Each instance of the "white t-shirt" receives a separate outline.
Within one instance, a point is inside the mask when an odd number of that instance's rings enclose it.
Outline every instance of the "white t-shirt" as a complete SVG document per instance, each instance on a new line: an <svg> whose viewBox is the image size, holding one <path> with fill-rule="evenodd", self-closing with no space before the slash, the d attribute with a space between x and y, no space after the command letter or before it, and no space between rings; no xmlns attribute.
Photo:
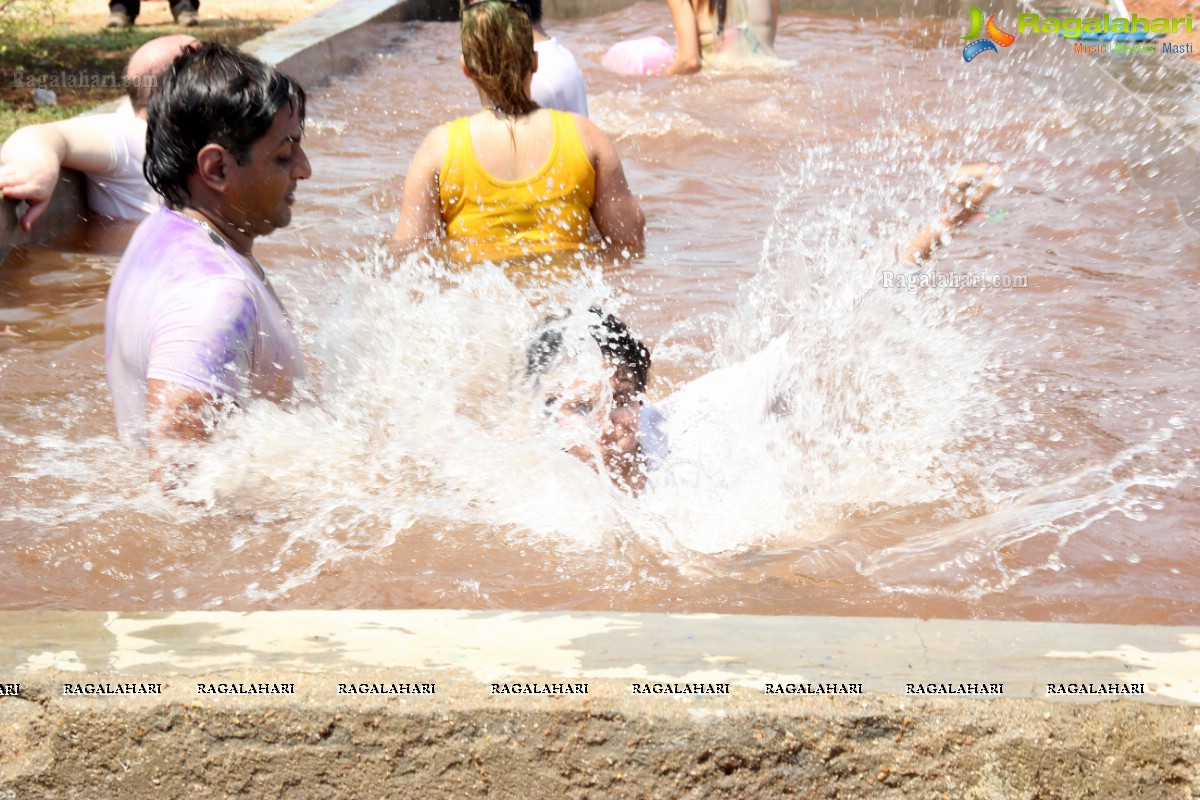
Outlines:
<svg viewBox="0 0 1200 800"><path fill-rule="evenodd" d="M116 112L83 116L76 119L81 124L85 122L107 136L110 153L109 164L105 170L87 175L88 206L93 211L115 219L128 220L139 220L151 213L161 205L161 199L147 183L143 174L146 140L147 123L135 115L130 104L126 101Z"/></svg>
<svg viewBox="0 0 1200 800"><path fill-rule="evenodd" d="M665 429L665 419L661 411L655 406L647 404L642 406L639 418L638 440L647 471L653 471L660 468L669 451L669 442Z"/></svg>
<svg viewBox="0 0 1200 800"><path fill-rule="evenodd" d="M299 344L282 306L254 267L194 220L163 207L139 224L113 277L108 296L105 326L107 375L120 437L127 446L144 445L146 438L146 381L151 378L240 402L260 395L281 400L305 374Z"/></svg>
<svg viewBox="0 0 1200 800"><path fill-rule="evenodd" d="M532 99L542 107L588 115L586 93L582 74L575 59L568 49L552 37L545 41L536 42L534 46L538 57L538 65L532 81Z"/></svg>

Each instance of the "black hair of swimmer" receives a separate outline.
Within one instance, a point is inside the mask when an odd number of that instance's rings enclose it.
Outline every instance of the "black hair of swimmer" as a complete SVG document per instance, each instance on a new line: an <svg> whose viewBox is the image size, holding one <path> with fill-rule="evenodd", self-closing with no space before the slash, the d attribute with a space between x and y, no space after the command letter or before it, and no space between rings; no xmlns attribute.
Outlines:
<svg viewBox="0 0 1200 800"><path fill-rule="evenodd" d="M245 163L253 144L262 138L273 124L276 114L286 105L305 122L306 92L295 79L247 53L218 43L203 43L186 48L159 78L148 107L147 147L143 170L148 183L173 207L185 207L188 201L187 178L196 170L198 153L208 144L218 144L230 152L239 163Z"/></svg>
<svg viewBox="0 0 1200 800"><path fill-rule="evenodd" d="M536 24L540 23L543 15L542 4L541 0L522 0L523 4L526 6L531 23Z"/></svg>
<svg viewBox="0 0 1200 800"><path fill-rule="evenodd" d="M645 393L652 361L649 349L630 332L626 324L614 316L597 307L592 307L586 312L596 318L588 322L588 331L600 348L602 354L609 363L628 367L633 372L637 393ZM528 346L526 352L527 360L526 375L543 374L547 372L562 349L563 343L562 322L566 317L548 318L543 324L541 332Z"/></svg>

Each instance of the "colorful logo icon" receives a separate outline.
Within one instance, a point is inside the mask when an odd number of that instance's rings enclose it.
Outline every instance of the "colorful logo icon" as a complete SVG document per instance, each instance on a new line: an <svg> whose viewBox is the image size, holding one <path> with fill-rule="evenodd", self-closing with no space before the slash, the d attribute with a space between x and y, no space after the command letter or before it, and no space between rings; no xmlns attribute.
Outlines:
<svg viewBox="0 0 1200 800"><path fill-rule="evenodd" d="M995 24L995 15L988 16L985 25L983 11L976 7L971 7L969 13L969 27L967 33L962 37L962 41L970 41L963 49L963 57L965 62L970 62L977 56L985 51L998 52L996 44L1002 47L1009 47L1015 40L1015 36L1004 31ZM980 37L983 32L986 36Z"/></svg>

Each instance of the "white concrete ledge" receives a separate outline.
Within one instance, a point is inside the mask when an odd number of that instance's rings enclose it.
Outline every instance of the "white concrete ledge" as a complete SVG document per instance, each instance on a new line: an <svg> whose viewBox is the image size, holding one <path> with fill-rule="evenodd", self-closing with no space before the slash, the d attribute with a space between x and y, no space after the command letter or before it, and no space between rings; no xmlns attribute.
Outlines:
<svg viewBox="0 0 1200 800"><path fill-rule="evenodd" d="M245 613L184 612L170 613L5 612L0 618L0 710L0 797L579 797L1026 797L1187 798L1200 791L1200 634L1195 628L813 617L424 611L290 611ZM963 686L1002 685L992 696L958 692ZM1049 685L1090 687L1094 694L1056 694ZM1145 694L1111 693L1108 688L1140 686Z"/></svg>
<svg viewBox="0 0 1200 800"><path fill-rule="evenodd" d="M241 670L295 671L297 682L333 692L335 677L357 670L394 670L424 679L446 670L475 681L483 692L495 680L666 682L718 682L763 695L767 684L856 684L866 693L912 698L911 685L1004 685L994 698L1089 702L1117 699L1139 704L1200 705L1200 628L910 619L575 612L474 612L439 610L266 611L262 612L2 612L0 616L0 683L43 670L164 678ZM1058 684L1140 686L1143 691L1093 694L1063 693L1046 688Z"/></svg>
<svg viewBox="0 0 1200 800"><path fill-rule="evenodd" d="M416 20L453 20L457 10L453 0L342 0L336 4L316 14L270 32L245 44L244 49L296 78L307 90L319 86L331 76L350 71L361 58L377 51L380 37L370 27L377 23Z"/></svg>

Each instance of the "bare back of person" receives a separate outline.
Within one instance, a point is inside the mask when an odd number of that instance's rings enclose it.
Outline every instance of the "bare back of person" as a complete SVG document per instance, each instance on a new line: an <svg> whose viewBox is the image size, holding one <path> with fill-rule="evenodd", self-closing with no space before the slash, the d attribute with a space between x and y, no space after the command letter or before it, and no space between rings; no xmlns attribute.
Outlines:
<svg viewBox="0 0 1200 800"><path fill-rule="evenodd" d="M514 118L497 114L490 110L481 111L470 118L471 145L477 162L492 177L502 181L515 182L530 178L541 170L553 153L555 141L553 123L548 111L540 109L529 114Z"/></svg>

